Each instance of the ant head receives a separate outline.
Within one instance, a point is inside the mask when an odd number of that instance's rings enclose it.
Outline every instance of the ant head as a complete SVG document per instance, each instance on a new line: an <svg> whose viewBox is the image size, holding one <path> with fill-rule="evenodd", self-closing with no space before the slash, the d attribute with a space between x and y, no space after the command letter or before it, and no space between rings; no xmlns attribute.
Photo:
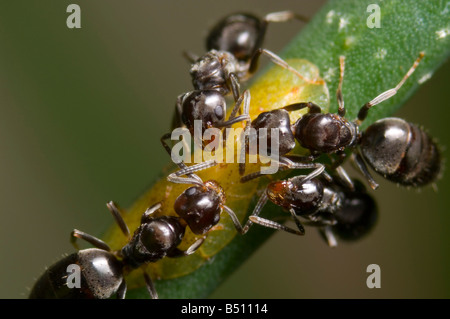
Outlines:
<svg viewBox="0 0 450 319"><path fill-rule="evenodd" d="M260 47L265 31L265 24L258 18L249 14L233 14L220 21L211 31L206 42L208 51L213 49L230 52L240 61L249 61L256 49Z"/></svg>
<svg viewBox="0 0 450 319"><path fill-rule="evenodd" d="M273 203L286 209L293 208L297 215L306 215L315 211L322 200L323 194L323 184L318 179L314 179L303 182L304 176L298 176L291 179L272 182L267 186L267 193L268 197Z"/></svg>
<svg viewBox="0 0 450 319"><path fill-rule="evenodd" d="M209 189L214 191L216 193L220 200L221 205L223 205L224 204L226 200L225 193L223 189L217 181L211 180L209 180L204 183L205 187Z"/></svg>
<svg viewBox="0 0 450 319"><path fill-rule="evenodd" d="M206 233L219 222L225 197L222 189L215 181L206 181L203 186L194 186L187 189L175 200L174 208L176 213L183 219L184 219L194 234L201 235Z"/></svg>
<svg viewBox="0 0 450 319"><path fill-rule="evenodd" d="M256 119L252 121L251 126L257 130L262 129L267 129L267 144L269 152L272 144L271 136L272 138L272 128L277 129L278 131L278 153L282 155L287 153L292 150L295 146L295 139L293 134L291 130L290 119L288 111L281 109L277 109L271 111L260 113ZM262 134L260 130L259 135Z"/></svg>

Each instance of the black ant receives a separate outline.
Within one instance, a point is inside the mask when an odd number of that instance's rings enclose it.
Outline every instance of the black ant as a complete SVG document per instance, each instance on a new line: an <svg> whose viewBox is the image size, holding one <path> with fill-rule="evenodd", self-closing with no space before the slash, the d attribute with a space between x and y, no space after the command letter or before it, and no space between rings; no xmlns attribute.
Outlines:
<svg viewBox="0 0 450 319"><path fill-rule="evenodd" d="M275 54L268 50L261 48L268 24L272 22L286 22L295 19L305 21L308 19L289 11L278 12L270 13L261 19L253 15L244 13L239 13L230 15L221 20L215 27L213 27L206 40L208 52L199 58L191 53L184 54L193 63L190 71L195 90L202 90L211 89L218 90L223 96L232 93L236 102L240 95L239 91L240 81L247 80L257 69L259 58L262 54L266 55L270 60L284 68L289 70L302 77L297 71L288 65L285 61Z"/></svg>
<svg viewBox="0 0 450 319"><path fill-rule="evenodd" d="M365 165L365 160L377 172L389 179L403 185L420 186L436 180L440 170L440 154L438 148L431 138L420 128L401 119L393 118L383 119L371 125L363 133L359 133L359 127L366 117L370 108L394 96L417 67L425 53L421 53L397 86L382 93L361 107L356 120L352 122L345 118L345 109L342 94L342 86L344 71L344 57L340 56L340 79L337 92L338 107L338 114L326 113L321 113L321 108L312 102L292 104L280 109L260 114L252 123L251 127L279 128L280 136L280 154L285 154L295 147L295 139L303 147L310 150L311 155L300 159L304 162L313 160L322 154L329 154L336 153L338 157L331 167L336 168L340 166L346 157L345 150L349 148L354 149L359 146L360 150L356 150L353 158L373 189L378 187ZM304 115L291 126L289 124L289 111L309 108L308 113ZM344 170L340 168L338 172L341 178L346 181L350 181ZM244 176L243 181L249 179Z"/></svg>
<svg viewBox="0 0 450 319"><path fill-rule="evenodd" d="M209 127L223 128L241 121L250 121L249 113L250 93L246 90L241 96L240 91L240 81L246 80L255 73L260 56L264 54L273 62L303 78L301 74L278 56L270 51L259 48L263 41L268 23L273 22L283 22L295 19L305 20L304 18L289 11L271 13L260 19L252 15L239 13L228 16L219 22L212 30L207 39L207 53L200 57L190 53L184 53L192 64L190 72L195 90L178 96L176 106L177 114L173 126L179 127L182 122L192 134L194 129L194 120L202 120L202 132ZM224 122L226 111L226 102L225 98L230 92L233 94L235 105L228 120ZM235 116L240 109L243 103L243 115Z"/></svg>
<svg viewBox="0 0 450 319"><path fill-rule="evenodd" d="M306 218L306 225L317 226L330 247L335 247L337 243L334 233L343 239L352 240L359 239L369 231L375 223L377 211L375 202L371 196L367 194L362 184L358 181L353 181L353 189L319 178L315 178L305 181L305 176L296 176L286 180L274 181L269 184L259 199L249 219L247 228L253 223L261 225L266 227L284 231L298 235L305 235L305 230L298 217ZM268 200L288 211L296 224L297 230L273 221L259 216Z"/></svg>
<svg viewBox="0 0 450 319"><path fill-rule="evenodd" d="M212 167L218 164L214 160L193 165L188 167L183 161L176 163L180 169L167 177L168 181L181 184L191 184L196 185L187 189L176 198L174 205L174 209L177 214L186 221L193 233L197 235L204 235L219 222L222 211L225 210L232 220L236 229L240 233L245 233L236 215L232 209L225 205L226 199L225 193L223 189L217 181L211 180L204 182L199 176L193 173ZM162 136L161 143L169 155L171 154L171 149ZM181 177L184 175L188 177Z"/></svg>
<svg viewBox="0 0 450 319"><path fill-rule="evenodd" d="M439 148L432 138L421 128L400 118L386 118L375 122L366 129L363 133L359 144L361 154L357 153L355 157L355 161L362 171L366 170L363 163L366 162L379 174L389 180L405 186L417 187L426 185L433 182L438 178L441 171L441 156Z"/></svg>
<svg viewBox="0 0 450 319"><path fill-rule="evenodd" d="M186 221L193 233L197 235L204 235L220 221L220 216L223 210L229 215L237 231L242 234L245 232L236 215L232 209L225 205L226 197L224 190L216 180L209 180L204 182L199 176L193 173L209 168L218 164L214 161L208 161L187 167L183 162L178 165L182 168L176 172L170 174L167 178L169 182L184 184L192 184L196 186L190 187L177 197L174 204L174 209L177 214ZM181 177L186 174L189 177Z"/></svg>
<svg viewBox="0 0 450 319"><path fill-rule="evenodd" d="M312 103L301 103L288 106L295 109L309 107L309 112L297 121L294 125L296 138L304 148L309 149L312 155L316 156L322 153L336 153L339 157L332 167L338 167L346 157L345 149L359 147L352 158L365 176L372 188L376 189L378 185L367 170L366 161L378 173L390 180L406 186L423 186L435 180L440 173L441 159L438 147L429 135L420 128L401 119L395 118L388 118L382 119L369 126L364 132L359 133L359 126L366 118L370 108L394 96L415 70L424 56L422 51L416 60L397 86L382 93L369 102L362 106L355 121L351 122L344 118L345 113L344 102L342 95L342 87L344 68L344 57L340 57L340 79L337 93L338 107L338 114L322 114L320 107Z"/></svg>
<svg viewBox="0 0 450 319"><path fill-rule="evenodd" d="M250 94L248 90L245 90L242 95L235 104L234 108L230 115L229 119L225 121L226 111L227 105L225 97L218 91L211 89L205 90L197 90L185 93L178 97L176 106L179 114L181 114L181 121L193 136L196 136L195 131L195 121L201 121L201 132L197 132L201 134L201 140L203 140L203 133L209 128L225 128L241 121L250 121L249 111L250 103ZM235 116L242 105L243 107L243 115ZM164 138L170 137L170 134L166 134Z"/></svg>
<svg viewBox="0 0 450 319"><path fill-rule="evenodd" d="M125 298L127 287L124 277L124 273L150 263L155 262L165 257L175 257L186 256L194 253L202 243L203 239L196 240L187 250L181 250L177 248L184 236L186 223L182 218L171 216L152 217L152 214L161 209L161 202L150 207L142 214L140 227L131 235L118 207L113 202L109 202L107 206L124 235L128 237L128 243L120 250L114 251L103 241L91 235L75 229L71 234L71 241L78 250L76 242L77 238L87 241L97 248L84 249L68 256L51 266L46 271L36 282L28 298L50 298L105 299L114 296L121 299ZM68 276L67 267L72 264L80 266L80 288L69 288L67 280ZM156 299L158 296L150 277L142 267L147 288L152 299Z"/></svg>

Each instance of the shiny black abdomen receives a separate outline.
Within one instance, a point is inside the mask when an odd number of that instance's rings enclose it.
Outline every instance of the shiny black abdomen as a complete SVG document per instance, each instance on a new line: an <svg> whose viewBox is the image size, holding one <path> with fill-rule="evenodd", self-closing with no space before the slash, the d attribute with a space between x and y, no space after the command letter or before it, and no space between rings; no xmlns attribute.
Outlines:
<svg viewBox="0 0 450 319"><path fill-rule="evenodd" d="M106 299L112 297L117 291L123 280L123 276L122 271L123 267L121 262L111 253L100 249L93 248L89 249L81 250L62 259L48 268L41 277L37 280L28 298L35 299ZM67 272L67 267L72 264L80 266L80 288L74 287L70 289L67 285L67 277L70 273Z"/></svg>
<svg viewBox="0 0 450 319"><path fill-rule="evenodd" d="M441 157L440 152L436 144L426 132L417 126L402 119L398 118L386 118L376 122L368 127L362 136L360 146L362 154L365 160L375 171L383 176L387 179L405 186L423 186L436 180L441 170Z"/></svg>

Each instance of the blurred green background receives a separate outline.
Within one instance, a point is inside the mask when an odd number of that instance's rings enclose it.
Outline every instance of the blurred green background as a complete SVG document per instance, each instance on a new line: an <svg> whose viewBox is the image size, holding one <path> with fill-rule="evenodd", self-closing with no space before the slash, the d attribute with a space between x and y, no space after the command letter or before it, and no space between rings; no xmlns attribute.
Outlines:
<svg viewBox="0 0 450 319"><path fill-rule="evenodd" d="M159 144L159 137L169 129L177 95L191 89L188 64L180 54L184 49L202 54L208 27L225 15L237 11L248 11L262 16L269 12L289 9L312 17L323 1L168 1L77 1L82 11L82 29L66 28L67 6L75 1L0 1L0 198L1 209L0 236L0 298L23 298L45 267L74 250L69 241L69 233L74 227L99 236L113 221L105 206L106 201L114 200L126 207L159 177L169 158ZM376 193L380 214L377 226L370 236L355 244L342 243L335 249L328 248L313 229L302 239L278 232L211 296L218 298L450 298L450 213L450 180L447 173L438 183L439 192L426 188L419 192L384 183ZM448 102L450 98L449 81L450 64L446 63L412 98L398 115L424 126L444 147L450 143ZM271 25L264 47L277 52L302 28L301 22ZM366 267L373 262L381 267L381 289L368 289Z"/></svg>

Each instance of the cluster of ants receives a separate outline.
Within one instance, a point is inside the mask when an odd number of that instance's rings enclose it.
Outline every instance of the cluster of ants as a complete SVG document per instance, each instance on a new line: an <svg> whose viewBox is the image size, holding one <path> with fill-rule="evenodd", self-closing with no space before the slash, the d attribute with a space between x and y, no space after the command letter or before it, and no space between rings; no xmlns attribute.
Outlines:
<svg viewBox="0 0 450 319"><path fill-rule="evenodd" d="M82 239L97 247L79 251L64 258L47 269L34 285L29 298L109 298L113 296L125 298L127 286L123 275L133 269L142 268L147 288L152 299L159 297L150 277L141 266L155 262L165 257L180 257L192 254L203 244L206 235L220 220L223 210L229 215L238 233L245 234L254 223L300 235L305 235L304 224L317 227L330 247L337 244L336 236L346 239L357 239L366 234L374 224L377 216L376 204L361 182L350 178L341 166L349 154L372 188L378 188L366 165L385 178L404 186L419 187L432 183L438 178L441 162L439 149L431 137L419 127L399 118L383 118L361 132L359 128L371 108L395 95L417 67L424 54L420 55L398 84L362 106L354 122L346 119L342 87L344 71L344 57L340 56L340 78L337 91L338 113L321 113L321 107L311 102L292 104L279 109L261 113L252 121L249 114L250 91L246 90L241 94L239 85L255 72L261 55L267 56L272 62L300 76L298 72L277 55L261 47L268 23L304 18L288 11L267 14L263 19L247 14L233 14L220 21L212 30L207 39L207 53L199 57L191 53L185 54L192 64L190 69L194 90L179 96L177 100L175 126L185 126L192 134L195 120L202 120L202 130L213 127L224 128L243 121L246 128L277 128L281 140L278 151L280 165L285 169L313 169L311 173L269 183L245 224L241 224L233 210L227 206L224 191L216 180L203 181L196 173L216 165L213 161L187 166L182 162L177 163L180 169L166 178L171 182L193 185L179 195L174 204L175 216L154 216L163 203L156 203L144 212L138 229L131 235L119 208L111 201L107 206L128 242L121 250L114 251L102 240L78 230L72 232L72 242L76 246L76 239ZM289 212L297 227L293 228L259 216L268 200ZM81 289L67 288L67 268L68 264L78 264L81 269ZM178 249L187 227L199 238L185 250ZM310 156L294 156L289 154L297 143L309 151ZM239 167L243 183L261 176L260 172L245 175L245 163ZM307 108L308 112L292 124L288 115L292 111ZM325 153L330 157L331 163L326 172L324 164L315 161ZM227 120L227 97L232 94L235 104ZM170 135L166 134L160 140L170 155L171 149L165 141Z"/></svg>

